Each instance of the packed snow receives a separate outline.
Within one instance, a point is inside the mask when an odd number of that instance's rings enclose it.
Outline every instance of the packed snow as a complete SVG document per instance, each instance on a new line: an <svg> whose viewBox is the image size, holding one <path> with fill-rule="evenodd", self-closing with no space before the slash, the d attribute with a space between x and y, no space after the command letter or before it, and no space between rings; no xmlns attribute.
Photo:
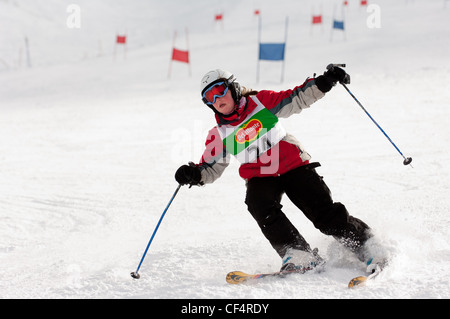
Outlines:
<svg viewBox="0 0 450 319"><path fill-rule="evenodd" d="M0 298L95 298L204 299L399 298L450 298L450 225L450 150L450 89L450 41L450 4L442 0L373 0L364 8L355 0L342 9L342 1L200 0L141 1L137 0L0 0ZM310 243L327 260L326 271L236 286L225 283L226 272L239 270L250 273L276 271L282 264L245 207L245 183L238 175L238 164L234 160L219 180L204 187L182 187L166 215L140 269L140 280L131 279L130 273L136 269L156 224L175 190L174 172L180 165L200 159L208 130L215 125L213 114L200 100L199 83L203 73L219 67L233 72L243 86L259 89L281 90L294 87L315 73L321 74L329 63L346 63L351 79L350 89L402 151L413 158L412 166L404 166L402 157L343 88L339 85L309 109L281 122L288 132L294 134L322 167L318 169L332 191L334 200L345 204L351 214L369 223L392 258L389 268L364 288L347 289L348 280L364 272L364 265L331 238L320 233L287 198L283 198L284 211ZM261 61L261 78L257 84L258 19L253 10L261 10L263 42L283 42L286 15L289 19L284 82L280 82L283 63ZM169 74L172 46L190 53L191 65L174 61ZM346 32L331 29L333 17L341 19L344 12ZM311 25L312 13L323 13L323 26ZM127 46L115 44L116 35L127 35ZM223 20L216 22L213 15L223 12Z"/></svg>

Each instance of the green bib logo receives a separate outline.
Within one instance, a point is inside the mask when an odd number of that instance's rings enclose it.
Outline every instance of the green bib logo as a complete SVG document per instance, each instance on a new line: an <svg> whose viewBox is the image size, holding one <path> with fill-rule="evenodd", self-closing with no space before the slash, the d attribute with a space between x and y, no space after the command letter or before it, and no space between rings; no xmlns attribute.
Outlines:
<svg viewBox="0 0 450 319"><path fill-rule="evenodd" d="M260 137L272 129L278 122L278 118L265 108L263 108L255 114L248 120L236 128L223 139L223 142L226 148L231 154L236 155L238 154L247 148L253 143L257 141Z"/></svg>
<svg viewBox="0 0 450 319"><path fill-rule="evenodd" d="M256 139L260 131L263 127L262 122L257 119L253 119L250 121L236 132L235 138L237 143L241 144L252 141Z"/></svg>

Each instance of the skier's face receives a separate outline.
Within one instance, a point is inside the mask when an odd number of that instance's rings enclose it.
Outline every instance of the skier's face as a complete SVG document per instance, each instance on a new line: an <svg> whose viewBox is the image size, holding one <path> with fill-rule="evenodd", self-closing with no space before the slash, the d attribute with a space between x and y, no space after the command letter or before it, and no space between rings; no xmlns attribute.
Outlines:
<svg viewBox="0 0 450 319"><path fill-rule="evenodd" d="M216 111L217 111L224 115L227 115L233 112L235 108L235 103L232 97L230 90L228 90L228 92L222 97L218 97L213 105Z"/></svg>

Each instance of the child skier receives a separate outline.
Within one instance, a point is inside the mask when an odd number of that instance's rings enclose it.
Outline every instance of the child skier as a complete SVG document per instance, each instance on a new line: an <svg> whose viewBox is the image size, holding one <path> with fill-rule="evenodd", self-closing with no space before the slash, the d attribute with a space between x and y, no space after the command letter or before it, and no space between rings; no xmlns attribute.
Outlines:
<svg viewBox="0 0 450 319"><path fill-rule="evenodd" d="M369 227L361 220L350 215L343 203L333 202L329 188L315 170L321 164L309 161L310 156L295 137L286 132L277 119L299 113L321 98L338 82L349 83L351 78L343 69L336 67L315 78L307 79L303 84L291 90L276 92L268 90L254 91L242 87L230 72L219 69L208 72L201 80L201 92L202 100L215 114L217 126L210 130L206 142L206 148L199 164L182 165L175 174L176 181L182 185L202 185L211 183L218 179L229 164L230 155L235 156L241 164L239 174L246 182L247 191L245 201L249 211L272 246L282 259L282 270L303 269L310 269L322 263L322 258L310 246L282 211L281 198L284 193L322 233L333 236L356 254L363 261L371 257L366 255L364 245L372 235Z"/></svg>

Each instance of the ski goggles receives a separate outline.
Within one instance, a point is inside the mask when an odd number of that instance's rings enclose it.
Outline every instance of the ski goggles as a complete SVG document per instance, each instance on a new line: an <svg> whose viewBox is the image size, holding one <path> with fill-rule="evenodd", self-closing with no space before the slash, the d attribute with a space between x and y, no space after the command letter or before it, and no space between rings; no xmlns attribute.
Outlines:
<svg viewBox="0 0 450 319"><path fill-rule="evenodd" d="M228 85L224 82L218 82L213 85L205 91L202 95L203 101L207 104L214 104L217 98L219 98L225 96L228 91Z"/></svg>

